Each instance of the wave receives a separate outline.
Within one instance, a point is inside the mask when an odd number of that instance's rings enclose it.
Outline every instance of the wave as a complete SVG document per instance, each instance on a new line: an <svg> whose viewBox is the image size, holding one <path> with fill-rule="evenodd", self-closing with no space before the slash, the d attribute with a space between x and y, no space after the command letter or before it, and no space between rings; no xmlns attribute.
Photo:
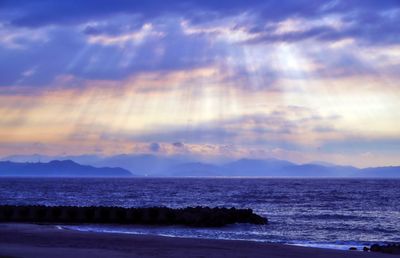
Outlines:
<svg viewBox="0 0 400 258"><path fill-rule="evenodd" d="M265 239L249 235L244 235L241 231L233 232L228 232L231 234L222 234L225 232L212 229L190 229L183 227L172 226L168 227L149 226L133 227L106 226L94 225L74 226L76 225L59 225L58 228L62 230L72 230L86 232L109 233L129 234L136 235L152 235L169 237L186 238L216 239L223 240L239 240L282 244L299 246L330 249L341 250L347 250L351 247L355 247L360 251L364 246L368 246L377 242L357 241L341 241L323 242L303 240L291 240L275 238L276 239ZM208 231L209 234L204 234Z"/></svg>

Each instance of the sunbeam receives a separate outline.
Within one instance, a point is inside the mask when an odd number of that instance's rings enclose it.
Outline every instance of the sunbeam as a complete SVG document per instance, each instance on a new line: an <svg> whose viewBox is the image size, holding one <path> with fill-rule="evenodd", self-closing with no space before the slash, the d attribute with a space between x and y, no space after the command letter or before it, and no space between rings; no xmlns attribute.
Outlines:
<svg viewBox="0 0 400 258"><path fill-rule="evenodd" d="M35 29L0 20L0 34L7 37L0 41L2 60L10 60L10 65L3 65L0 81L0 155L6 156L24 150L22 154L44 152L48 155L94 153L105 155L143 153L169 156L185 154L195 159L207 160L211 156L223 159L272 157L300 162L321 161L361 166L394 164L400 152L398 148L382 148L390 142L398 142L400 136L399 125L400 94L397 86L400 51L395 32L389 28L397 20L396 11L383 8L379 13L380 22L367 30L357 25L360 17L337 12L316 16L291 15L267 19L252 12L240 12L204 19L165 13L142 19L139 14L116 13L102 18L80 19L65 23L35 24ZM379 25L383 31L387 28L387 35L373 41ZM367 160L363 157L367 152L376 157ZM337 5L327 5L320 10L327 10Z"/></svg>
<svg viewBox="0 0 400 258"><path fill-rule="evenodd" d="M242 257L327 257L377 257L400 253L400 211L400 4L399 0L233 0L149 0L145 1L75 0L64 1L38 0L0 0L0 257Z"/></svg>

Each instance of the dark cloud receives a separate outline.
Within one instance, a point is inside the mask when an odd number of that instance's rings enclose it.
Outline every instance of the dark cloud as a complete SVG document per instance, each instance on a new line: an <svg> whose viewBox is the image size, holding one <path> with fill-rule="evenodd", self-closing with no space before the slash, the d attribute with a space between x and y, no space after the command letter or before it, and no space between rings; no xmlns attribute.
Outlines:
<svg viewBox="0 0 400 258"><path fill-rule="evenodd" d="M187 1L175 0L168 1L160 0L137 1L121 0L116 3L109 0L72 0L68 1L36 0L3 0L0 4L0 13L12 14L7 16L6 21L17 26L33 27L44 26L54 24L63 25L80 24L85 22L99 20L122 14L135 16L137 20L142 22L155 19L161 16L171 16L185 18L194 23L208 22L226 17L240 15L245 13L252 17L251 21L243 25L251 32L263 33L256 41L294 41L312 37L324 40L331 40L348 36L359 37L371 42L377 41L389 43L399 41L399 32L397 28L400 20L399 13L400 5L398 0L335 0L331 1L285 0L239 0L225 1L203 0L191 0ZM291 33L274 37L270 35L271 26L266 25L270 22L281 21L288 18L294 18L317 19L330 14L337 14L343 16L344 20L352 24L349 28L338 31L328 27L322 26L298 33ZM96 31L92 26L86 29L92 33Z"/></svg>
<svg viewBox="0 0 400 258"><path fill-rule="evenodd" d="M217 1L211 0L167 1L155 0L141 1L121 0L116 3L109 0L72 0L68 1L36 0L1 0L0 5L0 29L7 28L11 31L23 28L43 29L46 33L42 40L32 40L28 32L13 39L19 47L14 49L0 44L1 69L0 86L25 85L34 86L50 85L58 75L72 75L80 79L119 80L143 72L166 72L178 70L188 70L213 65L224 59L232 49L213 41L216 32L185 34L179 22L183 17L193 24L210 23L230 17L229 26L234 29L244 29L255 37L246 43L295 42L312 38L322 41L333 41L349 37L357 39L369 44L391 44L400 42L400 31L397 26L400 22L400 5L398 0L362 0L313 1L303 0L249 0ZM373 73L373 69L362 63L354 53L339 53L329 53L330 58L315 55L316 61L325 65L316 73L320 76L338 76L359 73ZM254 89L272 89L282 75L270 67L265 66L256 75L244 67L230 67L232 73L227 72L225 80ZM273 34L278 22L289 18L318 19L330 14L337 14L348 26L342 29L321 25L300 31L289 32L278 35ZM127 41L123 46L88 43L89 38L95 36L117 37L140 31L143 25L150 21L162 35L158 37L147 37L141 44ZM247 14L246 20L237 19L237 15ZM250 80L255 76L259 78L256 82ZM242 53L234 53L239 56L247 57Z"/></svg>
<svg viewBox="0 0 400 258"><path fill-rule="evenodd" d="M211 43L204 35L184 35L179 24L173 23L159 25L155 30L159 30L166 35L144 38L142 43L138 44L134 41L128 41L122 46L115 44L88 43L88 36L98 35L113 36L108 30L92 28L85 32L79 31L75 28L58 28L50 30L47 34L47 40L30 42L26 44L21 44L21 48L8 48L0 45L0 59L7 62L0 62L0 68L3 72L0 78L0 86L21 85L50 85L58 75L72 75L78 78L98 80L120 80L144 72L166 72L180 70L189 70L208 66L220 58L219 46ZM139 28L131 27L125 32L140 32ZM33 70L30 76L24 76L25 71Z"/></svg>
<svg viewBox="0 0 400 258"><path fill-rule="evenodd" d="M344 22L344 26L337 28L330 26L323 25L306 28L302 30L278 34L273 33L277 27L270 24L264 25L268 19L269 13L264 16L265 19L257 19L252 23L244 24L242 28L246 30L250 33L257 33L257 36L249 41L251 43L274 42L295 42L311 38L323 41L334 41L346 38L355 38L366 44L394 44L400 42L400 30L397 29L400 22L400 2L398 1L344 1L331 1L332 4L322 4L323 1L319 2L314 2L310 5L300 1L295 4L287 6L282 4L283 7L288 7L288 9L281 9L277 4L277 8L273 8L278 14L282 13L289 14L291 18L304 18L307 20L317 19L321 18L325 15L336 15ZM278 20L282 20L283 16L279 16Z"/></svg>
<svg viewBox="0 0 400 258"><path fill-rule="evenodd" d="M116 3L109 0L82 0L60 1L45 0L35 1L20 0L12 1L3 0L0 6L2 10L11 10L15 12L15 17L11 18L11 23L18 26L34 27L55 24L77 24L97 19L107 18L113 15L122 14L137 15L144 20L154 18L162 15L175 14L179 14L183 16L190 16L195 20L210 19L210 14L215 13L214 17L220 17L217 14L225 13L226 14L236 13L244 8L244 1L233 1L216 3L216 1L207 0L197 1L184 1L174 0L168 1L154 0L142 1L120 0ZM245 2L248 4L254 3L254 5L263 1L257 1L251 0ZM209 12L205 18L203 15L204 11Z"/></svg>
<svg viewBox="0 0 400 258"><path fill-rule="evenodd" d="M181 142L176 142L172 143L173 146L179 148L185 147L183 146L185 145Z"/></svg>
<svg viewBox="0 0 400 258"><path fill-rule="evenodd" d="M247 41L252 43L269 42L294 42L303 40L311 38L315 38L319 39L329 37L326 35L331 35L337 32L333 28L326 26L319 26L308 30L299 32L290 32L282 34L277 35L273 34L273 30L269 29L265 31L261 31L257 32L262 34L254 39Z"/></svg>
<svg viewBox="0 0 400 258"><path fill-rule="evenodd" d="M149 146L149 150L153 152L157 152L159 151L161 147L160 144L156 143L151 143Z"/></svg>

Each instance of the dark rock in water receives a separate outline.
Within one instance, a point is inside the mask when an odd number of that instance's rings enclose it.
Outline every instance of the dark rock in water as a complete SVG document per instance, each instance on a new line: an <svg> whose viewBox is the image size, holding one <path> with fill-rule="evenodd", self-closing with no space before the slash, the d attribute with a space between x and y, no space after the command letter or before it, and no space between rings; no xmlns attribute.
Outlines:
<svg viewBox="0 0 400 258"><path fill-rule="evenodd" d="M400 243L396 243L398 244L390 244L384 245L374 244L370 247L370 251L373 252L378 252L390 254L400 254Z"/></svg>
<svg viewBox="0 0 400 258"><path fill-rule="evenodd" d="M173 209L165 207L133 208L111 207L87 207L65 206L15 206L5 205L0 207L0 222L30 222L53 223L102 223L125 224L171 225L182 225L198 227L221 227L229 224L240 223L247 223L261 225L267 224L268 220L256 214L250 209L223 208L195 207L189 207L181 209Z"/></svg>
<svg viewBox="0 0 400 258"><path fill-rule="evenodd" d="M380 252L381 250L381 249L380 245L376 244L372 244L374 245L371 245L370 250L372 252Z"/></svg>
<svg viewBox="0 0 400 258"><path fill-rule="evenodd" d="M349 250L354 251L358 250L357 249L356 247L350 247Z"/></svg>
<svg viewBox="0 0 400 258"><path fill-rule="evenodd" d="M363 249L364 252L368 252L370 249L371 248L365 247Z"/></svg>

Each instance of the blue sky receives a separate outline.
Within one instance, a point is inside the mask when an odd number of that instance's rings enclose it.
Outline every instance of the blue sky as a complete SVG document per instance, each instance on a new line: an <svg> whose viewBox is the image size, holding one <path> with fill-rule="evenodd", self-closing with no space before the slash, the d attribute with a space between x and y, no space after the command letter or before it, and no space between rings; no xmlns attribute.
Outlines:
<svg viewBox="0 0 400 258"><path fill-rule="evenodd" d="M400 1L345 0L341 1L251 1L108 1L104 0L58 1L0 1L0 155L41 153L54 155L95 153L101 155L128 153L155 153L161 155L188 155L206 159L230 159L242 157L267 158L274 157L299 162L321 160L336 163L364 166L397 164L400 153L399 71L400 65Z"/></svg>

